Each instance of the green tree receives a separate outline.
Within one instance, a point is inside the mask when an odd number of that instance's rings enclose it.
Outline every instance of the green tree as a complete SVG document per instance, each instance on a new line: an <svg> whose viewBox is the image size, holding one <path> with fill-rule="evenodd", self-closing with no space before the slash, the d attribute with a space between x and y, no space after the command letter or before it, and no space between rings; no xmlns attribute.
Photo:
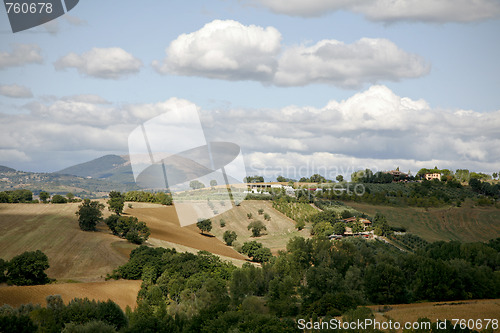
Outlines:
<svg viewBox="0 0 500 333"><path fill-rule="evenodd" d="M61 195L57 194L53 196L52 197L51 202L55 204L63 203L67 203L67 199Z"/></svg>
<svg viewBox="0 0 500 333"><path fill-rule="evenodd" d="M327 182L326 178L318 174L313 174L309 179L311 183L323 183Z"/></svg>
<svg viewBox="0 0 500 333"><path fill-rule="evenodd" d="M498 173L494 172L492 175L492 176L495 180L498 176Z"/></svg>
<svg viewBox="0 0 500 333"><path fill-rule="evenodd" d="M15 257L8 263L7 274L7 280L8 284L21 285L37 285L51 282L44 271L49 268L48 258L42 251L38 250L37 251L25 252Z"/></svg>
<svg viewBox="0 0 500 333"><path fill-rule="evenodd" d="M109 206L109 210L114 212L115 214L120 215L122 214L124 206L125 198L120 192L116 191L111 191L109 194L109 198L110 198L107 202Z"/></svg>
<svg viewBox="0 0 500 333"><path fill-rule="evenodd" d="M342 182L344 179L345 178L341 175L337 175L336 179L338 182Z"/></svg>
<svg viewBox="0 0 500 333"><path fill-rule="evenodd" d="M215 180L211 180L210 182L210 186L213 187L217 186L217 181Z"/></svg>
<svg viewBox="0 0 500 333"><path fill-rule="evenodd" d="M73 201L75 197L73 193L69 192L66 194L66 198L68 199L68 202L73 202Z"/></svg>
<svg viewBox="0 0 500 333"><path fill-rule="evenodd" d="M196 225L198 227L202 234L206 232L210 232L212 228L212 221L209 219L202 219L198 221Z"/></svg>
<svg viewBox="0 0 500 333"><path fill-rule="evenodd" d="M262 176L258 176L256 175L252 177L250 176L245 177L243 180L244 183L259 183L264 182L264 177Z"/></svg>
<svg viewBox="0 0 500 333"><path fill-rule="evenodd" d="M264 209L261 208L258 210L258 214L261 215L264 213Z"/></svg>
<svg viewBox="0 0 500 333"><path fill-rule="evenodd" d="M241 250L242 253L246 254L250 257L253 257L258 249L263 247L262 243L260 243L256 241L252 241L250 242L245 242L242 247Z"/></svg>
<svg viewBox="0 0 500 333"><path fill-rule="evenodd" d="M272 256L271 250L268 248L263 247L256 250L253 256L253 260L257 262L263 263L264 262L268 262Z"/></svg>
<svg viewBox="0 0 500 333"><path fill-rule="evenodd" d="M194 181L191 181L189 185L193 190L205 188L205 185L201 182L197 180L192 180Z"/></svg>
<svg viewBox="0 0 500 333"><path fill-rule="evenodd" d="M284 177L280 175L281 176L279 176L276 178L277 182L286 182L288 181L287 178Z"/></svg>
<svg viewBox="0 0 500 333"><path fill-rule="evenodd" d="M78 217L79 225L81 230L88 231L95 231L97 223L101 222L103 218L102 217L102 211L105 206L97 201L92 201L89 199L85 199L79 207L78 211L75 213Z"/></svg>
<svg viewBox="0 0 500 333"><path fill-rule="evenodd" d="M231 246L236 239L237 239L237 235L235 231L230 231L228 230L224 232L223 237L223 238L225 242L228 246Z"/></svg>
<svg viewBox="0 0 500 333"><path fill-rule="evenodd" d="M267 230L266 226L264 225L262 221L258 221L258 220L256 221L252 221L247 227L247 229L252 231L252 236L254 237L258 237L261 235L262 231Z"/></svg>
<svg viewBox="0 0 500 333"><path fill-rule="evenodd" d="M48 192L44 191L42 191L41 193L40 191L39 197L41 201L45 203L47 200L48 199L50 198L50 194Z"/></svg>
<svg viewBox="0 0 500 333"><path fill-rule="evenodd" d="M345 226L346 225L342 222L338 222L333 225L333 232L337 235L343 235L346 229Z"/></svg>
<svg viewBox="0 0 500 333"><path fill-rule="evenodd" d="M6 282L7 280L7 278L5 274L8 268L8 262L0 258L0 283Z"/></svg>

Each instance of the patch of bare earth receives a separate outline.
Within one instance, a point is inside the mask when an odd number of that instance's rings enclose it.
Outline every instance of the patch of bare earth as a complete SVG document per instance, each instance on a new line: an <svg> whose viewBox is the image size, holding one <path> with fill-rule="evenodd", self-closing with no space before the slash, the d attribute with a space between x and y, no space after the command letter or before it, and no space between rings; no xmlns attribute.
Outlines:
<svg viewBox="0 0 500 333"><path fill-rule="evenodd" d="M123 280L111 281L102 282L80 283L67 283L31 286L0 286L0 306L7 304L16 307L22 304L26 304L30 303L35 304L46 305L46 297L50 295L61 295L62 299L66 303L75 298L86 298L103 301L110 299L116 303L124 310L128 305L133 309L136 304L136 298L141 286L141 281Z"/></svg>

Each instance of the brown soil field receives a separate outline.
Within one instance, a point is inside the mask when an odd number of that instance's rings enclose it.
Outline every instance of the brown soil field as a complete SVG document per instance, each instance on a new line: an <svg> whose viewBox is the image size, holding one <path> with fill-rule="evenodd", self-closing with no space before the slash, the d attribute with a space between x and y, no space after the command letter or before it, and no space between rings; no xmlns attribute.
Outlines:
<svg viewBox="0 0 500 333"><path fill-rule="evenodd" d="M295 236L300 236L306 238L310 237L310 230L306 229L299 231L295 228L295 222L280 212L274 209L271 202L262 200L245 200L240 205L213 218L212 219L213 228L211 232L223 241L223 234L226 230L235 231L238 237L235 243L235 247L242 244L247 241L255 240L262 243L266 247L270 248L275 255L280 250L284 250L288 241ZM252 233L247 227L249 223L258 219L263 222L267 229L260 237L252 237ZM258 209L263 209L265 213L269 214L271 218L268 222L263 216L258 214ZM220 222L221 218L225 221L226 227L220 227ZM252 213L252 219L248 219L247 214Z"/></svg>
<svg viewBox="0 0 500 333"><path fill-rule="evenodd" d="M71 203L69 204L0 204L0 258L7 260L26 251L40 250L48 256L50 268L46 271L49 277L62 281L81 281L86 282L103 281L105 276L114 269L128 261L128 255L135 246L110 234L106 226L100 226L100 232L84 232L79 229L76 213L79 203Z"/></svg>
<svg viewBox="0 0 500 333"><path fill-rule="evenodd" d="M141 221L145 222L151 231L150 240L156 239L174 243L200 250L205 250L215 254L241 260L247 259L232 248L227 246L220 240L213 236L202 235L196 225L181 227L178 220L176 211L174 206L164 206L156 204L133 203L133 208L125 208L124 213L137 217Z"/></svg>
<svg viewBox="0 0 500 333"><path fill-rule="evenodd" d="M434 322L447 319L454 323L453 319L463 319L467 320L471 319L475 321L481 319L485 326L485 319L496 319L500 321L500 299L491 299L489 300L472 300L460 301L438 302L432 302L408 304L392 305L387 305L388 312L383 310L384 306L380 305L369 306L375 313L376 320L381 321L387 321L389 320L396 321L404 325L405 322L415 323L419 318L427 318ZM494 331L500 333L500 329Z"/></svg>
<svg viewBox="0 0 500 333"><path fill-rule="evenodd" d="M0 286L0 306L8 304L14 307L28 303L46 305L46 297L50 295L60 295L66 304L71 300L75 298L86 298L97 300L106 301L110 299L117 303L124 311L127 305L132 309L135 307L137 295L140 289L141 281L121 280L115 281L98 282L84 283L70 283L54 284L34 286Z"/></svg>

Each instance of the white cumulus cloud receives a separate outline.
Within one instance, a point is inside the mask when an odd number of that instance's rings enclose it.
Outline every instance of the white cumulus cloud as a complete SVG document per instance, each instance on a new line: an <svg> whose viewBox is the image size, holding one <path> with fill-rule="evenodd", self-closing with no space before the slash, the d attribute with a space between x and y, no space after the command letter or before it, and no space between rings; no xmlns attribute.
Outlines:
<svg viewBox="0 0 500 333"><path fill-rule="evenodd" d="M342 87L353 88L359 87L366 83L375 83L382 80L397 81L404 78L413 78L423 76L429 72L429 65L419 56L405 52L387 39L363 38L351 44L347 44L334 40L323 40L312 46L297 46L289 48L284 52L279 61L279 67L274 79L275 84L279 85L290 86L304 85L312 83L327 83Z"/></svg>
<svg viewBox="0 0 500 333"><path fill-rule="evenodd" d="M60 70L68 68L76 68L80 74L92 77L107 79L118 79L128 75L138 73L142 66L142 62L129 53L122 49L115 47L109 48L92 48L91 50L80 55L73 53L71 53L59 59L54 65L56 69Z"/></svg>
<svg viewBox="0 0 500 333"><path fill-rule="evenodd" d="M7 96L5 97L20 98L29 98L33 97L33 95L30 89L24 86L22 86L15 84L11 84L13 85L0 85L0 95Z"/></svg>
<svg viewBox="0 0 500 333"><path fill-rule="evenodd" d="M400 49L392 42L386 39L363 38L351 44L347 44L336 40L322 40L311 46L301 45L288 47L281 45L281 33L272 27L245 26L238 22L216 20L207 24L199 30L189 34L182 34L167 47L165 59L161 62L155 61L153 65L159 73L166 74L186 75L231 80L252 80L280 86L301 86L314 83L325 83L344 88L357 88L367 83L376 83L383 80L396 81L402 79L419 77L428 74L430 67L423 58Z"/></svg>
<svg viewBox="0 0 500 333"><path fill-rule="evenodd" d="M0 51L0 69L3 69L9 67L24 66L22 65L33 63L41 64L43 62L43 58L41 54L41 50L39 46L35 44L14 44L12 47L12 51Z"/></svg>
<svg viewBox="0 0 500 333"><path fill-rule="evenodd" d="M268 80L273 76L277 63L275 57L280 51L281 35L278 30L272 27L265 28L253 25L247 26L232 20L214 20L195 32L181 35L171 42L166 51L167 56L162 62L156 61L152 64L158 71L165 74L170 73L184 75L190 75L231 80L244 80L248 79L259 80Z"/></svg>

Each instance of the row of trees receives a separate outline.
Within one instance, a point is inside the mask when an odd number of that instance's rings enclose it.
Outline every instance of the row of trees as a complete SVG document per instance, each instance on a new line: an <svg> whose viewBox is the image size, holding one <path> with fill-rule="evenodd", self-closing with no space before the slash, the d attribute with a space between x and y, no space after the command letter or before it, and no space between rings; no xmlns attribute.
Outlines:
<svg viewBox="0 0 500 333"><path fill-rule="evenodd" d="M156 192L156 193L141 191L129 191L124 194L124 200L132 202L143 202L158 203L164 205L172 205L173 201L172 196L164 192Z"/></svg>
<svg viewBox="0 0 500 333"><path fill-rule="evenodd" d="M142 244L147 240L150 234L150 230L144 222L140 222L136 217L130 216L129 217L121 216L124 204L124 196L119 192L110 192L108 202L109 210L115 213L105 219L103 217L104 204L97 201L92 201L86 198L75 213L77 215L80 229L84 231L97 231L96 225L104 221L113 234L126 239L131 242L137 244Z"/></svg>
<svg viewBox="0 0 500 333"><path fill-rule="evenodd" d="M31 203L33 200L33 194L31 191L24 189L17 189L19 190L5 191L0 192L0 203Z"/></svg>
<svg viewBox="0 0 500 333"><path fill-rule="evenodd" d="M122 309L115 303L110 300L106 301L96 301L87 299L75 298L65 305L60 295L53 295L46 298L46 307L31 304L23 305L15 309L7 305L0 307L0 331L5 332L101 332L103 333L114 332L128 327L128 320Z"/></svg>
<svg viewBox="0 0 500 333"><path fill-rule="evenodd" d="M0 203L29 203L40 202L33 199L33 192L29 190L25 189L17 189L19 190L5 191L0 192ZM51 197L50 193L44 191L40 191L39 198L42 203L47 203L50 199L50 202L58 204L60 203L77 202L82 200L75 198L74 194L70 192L65 195L56 194Z"/></svg>

